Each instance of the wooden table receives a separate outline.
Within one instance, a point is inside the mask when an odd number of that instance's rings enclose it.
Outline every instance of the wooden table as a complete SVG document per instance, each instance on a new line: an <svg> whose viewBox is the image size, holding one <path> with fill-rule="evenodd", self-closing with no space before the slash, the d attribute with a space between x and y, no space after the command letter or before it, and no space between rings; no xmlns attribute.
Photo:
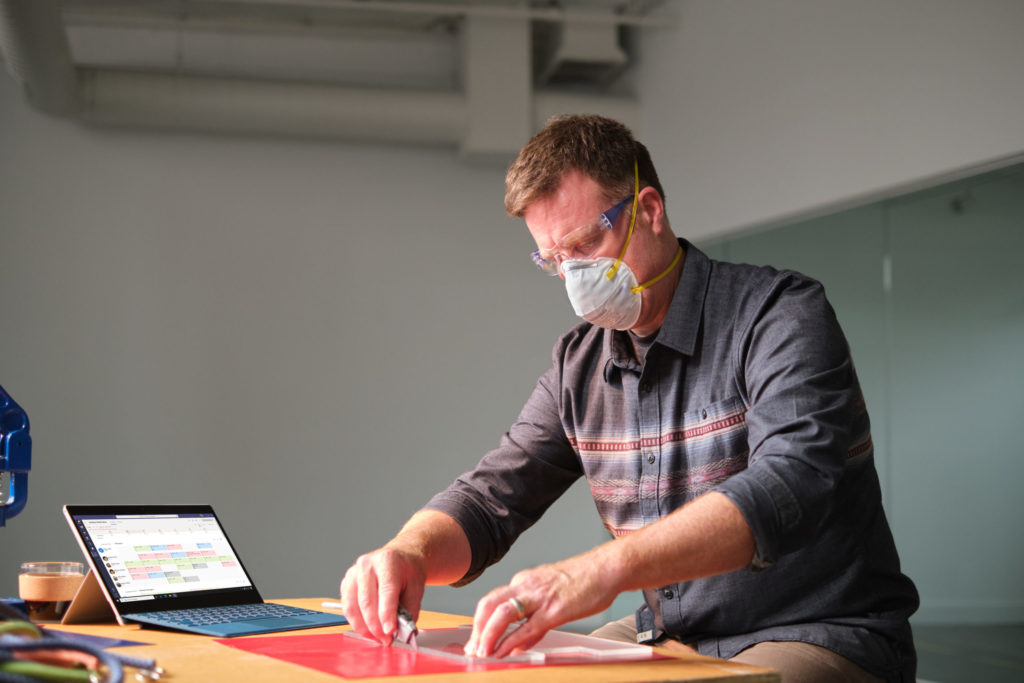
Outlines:
<svg viewBox="0 0 1024 683"><path fill-rule="evenodd" d="M165 671L165 683L182 683L220 681L243 681L247 683L298 681L317 683L338 683L341 678L258 654L250 653L222 645L209 637L115 624L55 625L50 629L148 643L113 650L127 655L154 658ZM566 681L585 681L589 683L654 681L778 683L779 675L767 669L691 654L658 649L670 658L639 662L535 667L452 674L398 676L385 679L413 683L434 683L458 681L469 683L504 681L528 683L550 683ZM424 629L455 627L471 623L471 617L424 611L417 622ZM274 600L275 602L321 610L321 598ZM348 630L347 626L287 632L273 635L336 633Z"/></svg>

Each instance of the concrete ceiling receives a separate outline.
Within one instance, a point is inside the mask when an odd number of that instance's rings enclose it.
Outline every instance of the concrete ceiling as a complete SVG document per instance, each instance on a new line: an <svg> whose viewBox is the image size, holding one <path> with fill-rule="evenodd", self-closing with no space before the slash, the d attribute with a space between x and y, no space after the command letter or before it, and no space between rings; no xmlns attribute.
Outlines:
<svg viewBox="0 0 1024 683"><path fill-rule="evenodd" d="M649 16L664 0L532 0L192 0L60 0L61 11L76 64L99 67L159 69L198 74L283 77L358 84L422 87L457 87L459 78L458 37L466 17L513 21L526 19L530 22L532 68L537 85L554 84L607 87L628 63L628 32L635 26L664 24L666 20ZM567 25L613 31L615 41L595 38L589 42L591 69L552 65Z"/></svg>
<svg viewBox="0 0 1024 683"><path fill-rule="evenodd" d="M191 129L213 132L369 139L386 138L389 127L408 130L394 139L400 142L454 142L468 155L506 154L549 114L574 110L602 111L628 119L636 102L620 77L629 66L631 32L672 22L661 9L661 0L213 0L0 0L0 49L33 106L50 114L78 116L85 123ZM48 108L46 99L62 102Z"/></svg>

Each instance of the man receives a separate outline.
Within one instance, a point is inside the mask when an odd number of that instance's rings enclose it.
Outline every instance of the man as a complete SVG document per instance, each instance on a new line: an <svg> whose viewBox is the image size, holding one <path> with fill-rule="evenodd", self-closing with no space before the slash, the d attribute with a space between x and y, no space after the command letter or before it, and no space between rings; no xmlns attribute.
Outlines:
<svg viewBox="0 0 1024 683"><path fill-rule="evenodd" d="M618 122L595 116L557 117L527 143L506 176L506 210L524 219L539 249L532 257L544 269L561 277L576 312L586 320L558 339L552 361L517 420L493 451L420 510L386 546L359 558L340 584L342 601L355 631L388 643L399 604L417 615L425 584L465 583L477 577L581 475L587 476L602 521L614 539L576 557L521 572L479 601L466 654L500 657L532 646L551 628L605 610L622 591L643 589L646 603L633 617L600 628L596 635L674 647L776 668L786 681L914 681L916 661L908 619L919 603L914 585L900 572L898 556L881 505L867 413L845 340L820 284L797 273L716 262L673 234L665 213L664 194L647 150Z"/></svg>

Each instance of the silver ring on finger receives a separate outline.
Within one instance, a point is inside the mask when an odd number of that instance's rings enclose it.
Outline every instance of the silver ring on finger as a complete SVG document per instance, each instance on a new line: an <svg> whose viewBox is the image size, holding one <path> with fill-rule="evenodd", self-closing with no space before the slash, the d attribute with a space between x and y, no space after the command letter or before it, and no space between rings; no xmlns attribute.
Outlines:
<svg viewBox="0 0 1024 683"><path fill-rule="evenodd" d="M515 609L519 619L521 620L526 618L526 611L524 605L515 597L510 597L507 602Z"/></svg>

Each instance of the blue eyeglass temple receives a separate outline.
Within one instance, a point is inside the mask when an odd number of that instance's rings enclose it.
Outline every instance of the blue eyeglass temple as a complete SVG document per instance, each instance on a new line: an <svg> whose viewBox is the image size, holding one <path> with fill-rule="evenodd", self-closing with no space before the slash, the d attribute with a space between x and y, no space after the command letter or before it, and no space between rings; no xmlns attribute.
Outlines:
<svg viewBox="0 0 1024 683"><path fill-rule="evenodd" d="M598 221L604 229L611 230L625 206L633 200L633 196L630 196L615 205L604 212L599 216Z"/></svg>

